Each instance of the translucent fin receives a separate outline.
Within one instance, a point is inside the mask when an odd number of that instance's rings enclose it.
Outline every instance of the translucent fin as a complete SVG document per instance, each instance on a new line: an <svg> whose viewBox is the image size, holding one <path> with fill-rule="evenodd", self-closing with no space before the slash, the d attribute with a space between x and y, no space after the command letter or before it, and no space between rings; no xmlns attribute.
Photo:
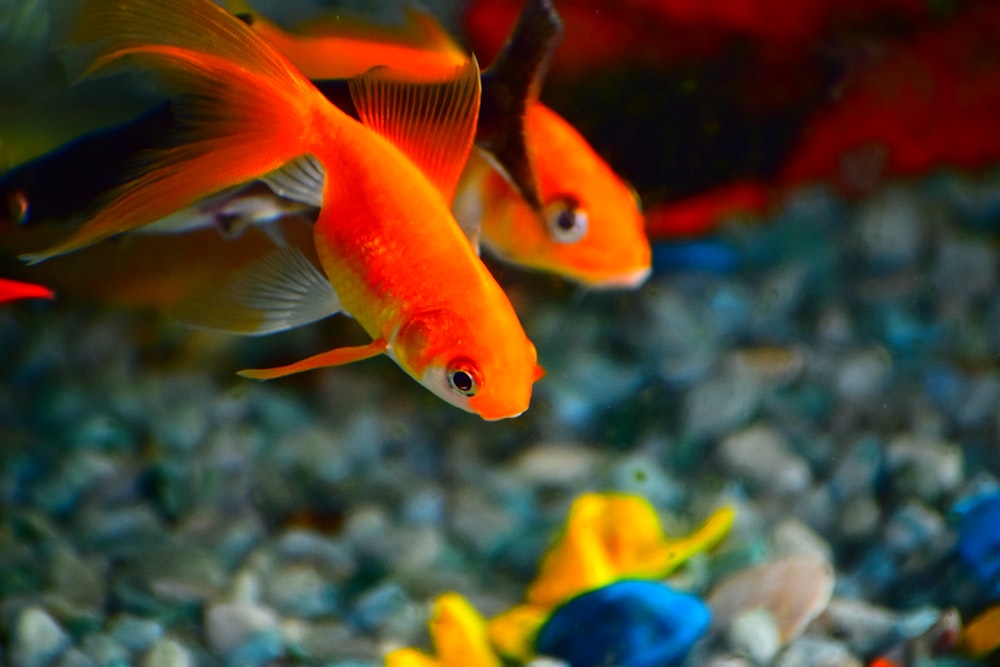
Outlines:
<svg viewBox="0 0 1000 667"><path fill-rule="evenodd" d="M439 83L413 82L405 72L379 67L351 80L350 85L352 97L362 122L394 144L428 177L449 204L473 142L479 112L480 84L478 65L473 57L467 64L457 69L451 79Z"/></svg>
<svg viewBox="0 0 1000 667"><path fill-rule="evenodd" d="M180 94L172 100L177 130L167 149L150 152L135 169L133 179L111 193L109 201L67 239L48 250L23 257L33 263L87 246L102 239L153 222L227 188L262 177L308 151L309 130L320 110L336 113L302 75L282 56L247 26L214 3L200 0L119 0L84 0L78 19L66 38L70 45L84 46L90 57L85 73L135 63L159 75L171 91Z"/></svg>
<svg viewBox="0 0 1000 667"><path fill-rule="evenodd" d="M379 339L366 345L341 348L318 354L298 362L285 366L268 369L249 369L241 371L237 374L250 379L265 380L273 379L309 370L333 366L343 365L383 354L387 349L388 345L386 341Z"/></svg>
<svg viewBox="0 0 1000 667"><path fill-rule="evenodd" d="M290 33L252 11L243 13L241 17L292 61L310 79L344 79L359 75L373 67L382 65L395 69L401 69L430 81L438 81L469 60L469 54L457 45L431 14L407 7L400 25L390 25L359 15L352 18L348 13L328 11L309 21L296 25Z"/></svg>
<svg viewBox="0 0 1000 667"><path fill-rule="evenodd" d="M193 327L241 335L266 335L309 324L338 312L342 309L338 296L326 277L297 249L289 247L280 249L246 265L232 276L221 288L202 294L180 305L174 316L182 323Z"/></svg>
<svg viewBox="0 0 1000 667"><path fill-rule="evenodd" d="M562 22L550 0L528 0L502 51L482 75L482 110L477 129L476 144L491 155L496 165L529 204L538 211L543 206L531 164L531 153L526 143L525 118L528 109L536 102L552 56L562 37L563 31Z"/></svg>
<svg viewBox="0 0 1000 667"><path fill-rule="evenodd" d="M319 208L322 204L325 179L325 170L320 162L314 156L307 154L299 157L273 172L265 176L262 180L279 196Z"/></svg>
<svg viewBox="0 0 1000 667"><path fill-rule="evenodd" d="M451 204L451 211L457 223L477 254L481 254L482 223L485 215L483 198L480 192L482 181L482 171L490 168L481 162L478 148L470 156Z"/></svg>

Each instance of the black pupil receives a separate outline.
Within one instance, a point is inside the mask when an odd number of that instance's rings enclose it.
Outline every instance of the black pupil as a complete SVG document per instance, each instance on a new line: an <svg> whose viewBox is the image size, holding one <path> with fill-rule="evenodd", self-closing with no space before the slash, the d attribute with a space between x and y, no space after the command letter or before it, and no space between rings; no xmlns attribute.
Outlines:
<svg viewBox="0 0 1000 667"><path fill-rule="evenodd" d="M469 392L473 387L473 380L469 373L462 371L455 371L452 376L452 383L455 387L457 389L462 392Z"/></svg>
<svg viewBox="0 0 1000 667"><path fill-rule="evenodd" d="M564 231L572 230L576 224L576 213L572 210L567 209L560 212L557 218L556 223L559 228Z"/></svg>

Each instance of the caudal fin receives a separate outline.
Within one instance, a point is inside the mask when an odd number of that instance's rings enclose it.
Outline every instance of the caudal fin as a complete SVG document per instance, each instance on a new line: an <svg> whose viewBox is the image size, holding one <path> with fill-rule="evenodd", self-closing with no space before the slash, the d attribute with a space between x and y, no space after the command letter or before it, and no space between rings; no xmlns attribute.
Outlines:
<svg viewBox="0 0 1000 667"><path fill-rule="evenodd" d="M111 193L105 205L68 239L44 251L22 257L32 263L81 248L105 238L151 223L216 192L266 175L307 151L312 122L322 113L337 113L291 63L248 27L210 0L117 0L85 0L66 41L68 46L80 48L88 60L85 75L112 67L135 64L158 75L172 93L177 129L169 148L148 153L137 168L135 177Z"/></svg>

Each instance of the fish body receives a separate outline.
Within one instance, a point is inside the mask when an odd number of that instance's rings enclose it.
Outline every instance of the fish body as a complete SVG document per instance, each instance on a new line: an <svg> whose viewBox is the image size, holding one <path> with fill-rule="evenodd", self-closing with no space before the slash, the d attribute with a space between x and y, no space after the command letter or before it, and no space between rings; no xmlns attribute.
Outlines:
<svg viewBox="0 0 1000 667"><path fill-rule="evenodd" d="M611 170L574 128L559 115L541 103L535 103L526 112L526 129L543 209L538 213L514 192L509 182L498 171L484 168L482 156L472 156L460 190L469 189L479 197L483 244L497 256L516 264L559 274L590 287L601 288L634 288L643 283L650 273L651 250L643 228L643 219L634 191Z"/></svg>
<svg viewBox="0 0 1000 667"><path fill-rule="evenodd" d="M356 90L364 125L335 108L288 60L240 21L208 0L182 0L167 4L146 0L127 0L113 4L87 0L69 40L96 50L88 72L130 61L161 75L172 90L186 129L171 148L152 154L139 176L113 193L110 201L63 242L25 259L35 262L86 247L102 239L139 228L240 184L263 179L278 193L320 208L313 235L323 274L294 250L250 266L214 296L207 327L251 334L283 330L343 310L352 315L373 339L369 345L333 350L282 368L242 372L247 376L261 379L388 354L410 375L450 403L490 420L518 415L527 408L533 383L540 374L534 349L503 292L482 265L449 212L447 203L471 143L478 109L478 68L473 60L455 74L444 116L434 116L427 108L442 110L381 70L362 77Z"/></svg>

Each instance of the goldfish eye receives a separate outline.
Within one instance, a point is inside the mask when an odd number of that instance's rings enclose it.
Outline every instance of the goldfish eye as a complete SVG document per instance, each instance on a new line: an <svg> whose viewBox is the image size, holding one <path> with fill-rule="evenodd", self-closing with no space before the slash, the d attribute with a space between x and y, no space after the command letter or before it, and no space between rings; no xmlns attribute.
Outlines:
<svg viewBox="0 0 1000 667"><path fill-rule="evenodd" d="M544 213L546 223L550 237L556 242L567 244L575 243L582 239L587 233L589 220L586 211L581 208L573 198L561 199L546 206Z"/></svg>
<svg viewBox="0 0 1000 667"><path fill-rule="evenodd" d="M478 390L480 384L477 380L478 373L467 360L456 360L449 365L446 371L446 375L449 386L452 390L464 396L469 397L475 396Z"/></svg>

